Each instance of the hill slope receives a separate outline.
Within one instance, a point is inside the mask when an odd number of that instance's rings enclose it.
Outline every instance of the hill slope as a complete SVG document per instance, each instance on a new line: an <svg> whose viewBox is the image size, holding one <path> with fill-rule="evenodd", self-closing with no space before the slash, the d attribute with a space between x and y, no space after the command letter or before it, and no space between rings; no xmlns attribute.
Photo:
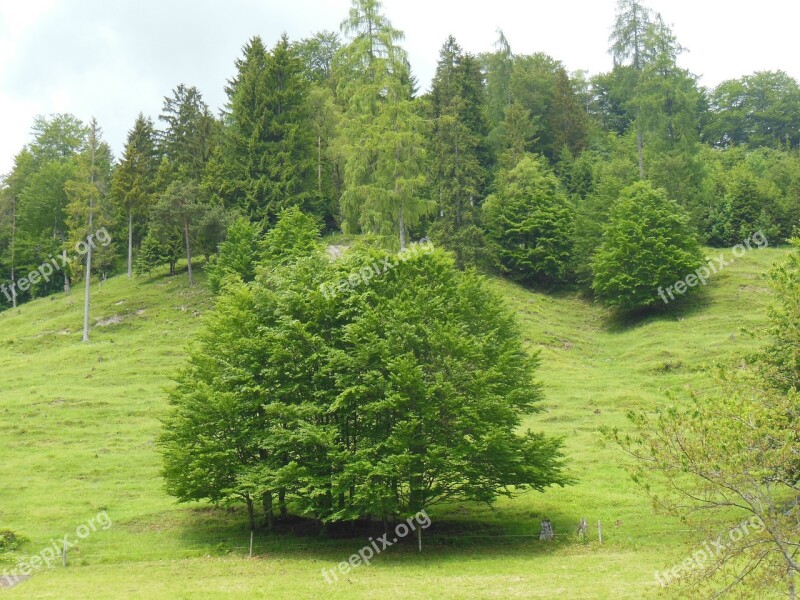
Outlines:
<svg viewBox="0 0 800 600"><path fill-rule="evenodd" d="M50 297L0 314L0 524L29 538L19 554L30 556L67 535L74 539L76 528L106 510L114 526L94 532L69 549L70 566L45 570L3 594L9 598L106 598L373 597L377 594L407 598L643 598L659 591L653 575L686 557L696 540L673 522L653 515L647 502L620 468L621 455L601 444L597 431L602 426L625 426L625 413L632 408L646 409L667 403L665 389L680 395L711 385L703 365L734 361L755 343L739 330L764 324L769 297L761 275L784 251L769 249L750 253L715 278L691 310L627 327L613 321L603 309L572 296L547 296L501 281L494 281L518 315L532 351L541 351L540 377L545 385L546 411L530 419L531 428L563 436L577 485L499 502L495 508L459 505L432 511L426 551L420 556L411 544L395 546L331 586L320 575L368 543L368 539L326 539L287 535L255 538L256 559L246 560L248 536L242 512L178 505L163 492L155 440L166 405L164 389L184 359L185 347L213 302L202 286L187 288L185 278L112 279L94 294L92 342L80 343L81 295ZM540 519L551 518L558 536L554 545L537 541ZM590 542L582 545L573 533L583 516L592 524ZM604 522L604 544L597 544L596 521Z"/></svg>

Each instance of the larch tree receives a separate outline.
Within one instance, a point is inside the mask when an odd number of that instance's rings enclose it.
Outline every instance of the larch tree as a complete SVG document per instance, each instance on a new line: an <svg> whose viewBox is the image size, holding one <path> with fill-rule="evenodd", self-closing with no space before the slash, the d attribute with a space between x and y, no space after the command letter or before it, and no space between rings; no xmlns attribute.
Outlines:
<svg viewBox="0 0 800 600"><path fill-rule="evenodd" d="M381 4L376 0L354 0L349 18L342 23L342 31L351 41L341 51L339 61L342 77L338 92L346 107L344 134L346 142L345 188L341 202L345 231L364 230L384 236L398 235L400 248L406 247L409 227L415 227L432 208L432 204L420 196L425 182L424 169L425 122L412 99L413 86L406 52L397 44L403 37L380 12Z"/></svg>
<svg viewBox="0 0 800 600"><path fill-rule="evenodd" d="M94 252L96 248L96 232L110 223L108 197L113 159L109 147L102 139L102 131L94 118L90 122L86 145L78 159L78 167L75 179L69 181L64 185L71 204L67 207L69 231L69 246L73 248L81 244L85 245L85 268L84 281L85 285L83 335L83 342L89 342L91 277L93 262L99 260Z"/></svg>
<svg viewBox="0 0 800 600"><path fill-rule="evenodd" d="M615 68L622 65L629 64L637 75L644 70L647 60L647 42L648 34L653 22L653 15L651 10L645 6L638 0L619 0L615 24L609 40L611 44L609 51L613 57ZM640 178L644 180L645 174L644 151L644 142L642 125L638 114L635 120Z"/></svg>
<svg viewBox="0 0 800 600"><path fill-rule="evenodd" d="M124 217L127 223L128 240L127 249L127 267L128 279L133 275L134 218L146 216L151 206L155 189L155 180L159 162L156 146L155 131L153 121L140 113L132 129L129 133L122 158L114 173L112 181L112 193L118 205L124 213Z"/></svg>

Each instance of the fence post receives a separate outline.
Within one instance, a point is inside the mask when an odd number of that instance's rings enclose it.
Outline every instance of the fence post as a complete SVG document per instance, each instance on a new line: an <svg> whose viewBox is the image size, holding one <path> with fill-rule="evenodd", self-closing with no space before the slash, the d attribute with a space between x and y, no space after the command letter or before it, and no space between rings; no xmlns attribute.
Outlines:
<svg viewBox="0 0 800 600"><path fill-rule="evenodd" d="M602 527L601 522L602 521L598 520L598 529L599 543L602 544Z"/></svg>
<svg viewBox="0 0 800 600"><path fill-rule="evenodd" d="M62 552L62 557L63 567L67 567L67 545L65 540L64 542Z"/></svg>
<svg viewBox="0 0 800 600"><path fill-rule="evenodd" d="M250 534L249 556L251 559L253 555L253 545L254 533L251 529Z"/></svg>

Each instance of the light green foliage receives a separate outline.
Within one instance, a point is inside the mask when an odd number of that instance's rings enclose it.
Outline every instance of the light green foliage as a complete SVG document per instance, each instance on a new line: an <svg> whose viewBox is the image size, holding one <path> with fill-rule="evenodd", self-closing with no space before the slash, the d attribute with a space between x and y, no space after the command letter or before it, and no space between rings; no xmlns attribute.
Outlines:
<svg viewBox="0 0 800 600"><path fill-rule="evenodd" d="M608 305L627 312L650 308L663 303L657 290L673 285L695 271L704 261L694 233L688 225L688 218L676 203L668 199L665 192L645 182L639 182L623 190L611 210L609 222L603 233L603 240L592 261L594 277L592 287L598 298Z"/></svg>
<svg viewBox="0 0 800 600"><path fill-rule="evenodd" d="M296 208L288 208L279 215L278 222L264 237L260 244L261 257L269 265L280 265L284 266L294 261L299 257L312 255L320 250L320 227L315 219Z"/></svg>
<svg viewBox="0 0 800 600"><path fill-rule="evenodd" d="M393 271L352 293L327 296L319 285L346 276L359 266L378 261L382 254L368 250L352 252L343 262L331 264L322 252L298 257L284 266L269 262L254 286L234 285L227 289L172 397L174 409L163 436L168 487L180 500L246 500L251 510L253 498L289 498L301 513L326 521L351 520L368 515L396 518L453 499L493 502L499 495L512 495L512 488L543 490L553 484L566 484L558 441L530 432L517 434L522 417L533 413L541 396L532 375L536 363L524 351L511 315L478 276L458 271L446 254L435 252L399 262Z"/></svg>
<svg viewBox="0 0 800 600"><path fill-rule="evenodd" d="M513 169L501 176L497 192L489 197L484 206L484 217L489 234L499 247L498 253L502 266L515 279L530 282L559 282L567 280L571 274L572 245L574 210L562 189L559 181L542 158L526 156Z"/></svg>
<svg viewBox="0 0 800 600"><path fill-rule="evenodd" d="M784 394L791 390L800 390L800 240L793 241L794 248L785 261L775 265L769 272L769 279L775 298L775 302L769 313L770 322L766 332L768 343L762 352L756 356L756 362L761 367L764 380L770 385Z"/></svg>

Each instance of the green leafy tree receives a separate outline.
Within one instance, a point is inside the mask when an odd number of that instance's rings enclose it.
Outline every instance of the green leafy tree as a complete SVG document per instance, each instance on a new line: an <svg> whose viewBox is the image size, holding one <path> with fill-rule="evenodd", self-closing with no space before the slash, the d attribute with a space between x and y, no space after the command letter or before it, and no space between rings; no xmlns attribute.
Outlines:
<svg viewBox="0 0 800 600"><path fill-rule="evenodd" d="M566 281L571 275L572 246L574 211L557 178L543 158L526 156L514 168L500 177L497 192L487 199L484 206L485 223L489 234L499 247L498 253L501 264L512 277L523 281L544 283Z"/></svg>
<svg viewBox="0 0 800 600"><path fill-rule="evenodd" d="M696 271L704 261L695 235L688 224L688 217L675 202L669 199L664 190L654 188L649 182L639 182L621 191L621 195L612 208L608 224L604 231L601 245L594 256L592 265L594 278L592 287L598 298L610 306L628 313L661 305L664 299L659 296L659 289L670 287Z"/></svg>
<svg viewBox="0 0 800 600"><path fill-rule="evenodd" d="M260 244L260 255L267 264L284 266L293 262L300 256L307 256L312 255L319 251L321 246L319 225L312 216L306 214L294 207L284 210L279 216L278 223L264 237Z"/></svg>
<svg viewBox="0 0 800 600"><path fill-rule="evenodd" d="M193 247L198 245L198 225L202 223L204 217L211 207L204 192L197 183L176 181L171 184L164 193L160 195L152 210L151 227L160 241L167 247L174 245L174 241L179 235L182 240L184 255L187 261L188 277L190 286L194 285L193 274ZM174 273L174 262L171 262L171 273Z"/></svg>
<svg viewBox="0 0 800 600"><path fill-rule="evenodd" d="M394 271L352 294L324 295L318 286L382 255L366 249L332 264L321 251L263 270L254 284L233 286L222 298L171 398L173 407L162 436L168 489L181 500L245 501L254 527L254 499L261 499L268 525L272 521L273 498L323 522L347 521L368 515L387 519L413 513L445 501L468 500L487 502L518 491L568 483L558 441L518 429L524 416L535 413L541 390L533 378L536 360L526 353L511 314L476 274L459 272L448 255L436 251L400 262Z"/></svg>
<svg viewBox="0 0 800 600"><path fill-rule="evenodd" d="M769 273L770 284L775 294L776 301L770 310L770 320L766 335L768 342L765 348L756 357L757 363L761 368L764 380L782 393L787 393L791 390L800 390L800 240L794 238L793 243L794 248L785 261L773 267Z"/></svg>
<svg viewBox="0 0 800 600"><path fill-rule="evenodd" d="M259 254L259 242L262 231L260 226L252 223L248 218L238 218L227 230L226 240L219 245L218 254L212 265L207 269L208 279L211 289L215 292L219 292L225 279L230 276L234 276L244 283L254 280Z"/></svg>

